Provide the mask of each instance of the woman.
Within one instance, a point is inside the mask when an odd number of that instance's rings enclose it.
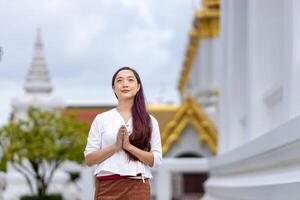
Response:
[[[116,71],[112,78],[112,88],[118,100],[117,107],[96,116],[91,126],[85,151],[85,161],[88,166],[97,164],[95,171],[96,181],[95,200],[109,199],[144,200],[150,199],[150,190],[149,179],[152,177],[150,168],[160,164],[162,159],[162,154],[159,127],[155,118],[147,113],[145,103],[142,84],[139,75],[134,69],[127,67],[123,67]]]

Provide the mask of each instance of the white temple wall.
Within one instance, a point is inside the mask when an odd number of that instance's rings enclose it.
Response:
[[[244,143],[247,137],[246,125],[247,115],[246,111],[247,97],[247,58],[246,60],[247,52],[247,28],[246,24],[247,20],[247,15],[244,14],[247,12],[245,1],[229,1],[220,11],[226,10],[226,16],[221,18],[221,47],[222,51],[221,56],[222,63],[220,69],[221,73],[220,78],[221,83],[220,88],[219,131],[219,141],[218,152],[221,153],[236,147]]]
[[[283,34],[284,22],[282,18],[283,14],[283,1],[279,0],[270,0],[256,1],[248,1],[248,13],[249,21],[248,40],[249,46],[248,51],[248,78],[249,84],[248,88],[249,96],[249,103],[247,107],[249,115],[249,126],[250,140],[265,133],[269,130],[278,126],[282,121],[282,91],[283,79],[282,75],[283,63]]]
[[[283,14],[283,4],[281,0],[271,1],[267,0],[263,1],[225,1],[222,6],[221,29],[221,41],[223,52],[221,60],[223,60],[222,65],[220,104],[220,133],[219,152],[223,152],[234,148],[262,134],[271,129],[276,127],[282,123],[283,107],[282,103],[283,99],[283,74],[284,70],[283,59],[283,33],[284,21],[281,19]]]
[[[284,18],[285,22],[284,33],[284,55],[283,53],[284,59],[284,67],[285,69],[283,73],[285,81],[284,84],[284,102],[285,106],[284,111],[284,115],[286,119],[290,119],[300,114],[300,92],[299,88],[300,82],[300,36],[299,38],[300,32],[300,26],[299,22],[300,16],[300,2],[297,0],[290,0],[285,3],[284,10]]]
[[[206,193],[204,200],[231,200],[236,199],[243,200],[262,199],[266,200],[299,199],[299,192],[300,178],[299,174],[300,162],[299,151],[300,139],[299,135],[300,109],[300,41],[299,37],[300,33],[300,0],[249,0],[245,1],[233,0],[224,0],[221,7],[222,17],[221,37],[223,53],[221,58],[224,62],[223,75],[220,100],[220,116],[218,156],[211,158],[208,163],[209,165],[210,177],[206,183]],[[245,126],[243,130],[238,123],[238,114],[243,114],[244,109],[244,121]]]

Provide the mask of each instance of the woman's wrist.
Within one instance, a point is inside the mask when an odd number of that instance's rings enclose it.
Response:
[[[126,145],[124,148],[126,151],[131,152],[133,150],[134,146],[130,144]]]
[[[114,153],[120,150],[121,148],[120,146],[119,148],[117,144],[113,144],[112,147],[114,151]]]

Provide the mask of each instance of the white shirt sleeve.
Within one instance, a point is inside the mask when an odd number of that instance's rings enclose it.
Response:
[[[102,125],[101,124],[102,122],[99,116],[100,115],[96,116],[90,128],[89,134],[87,140],[87,144],[85,149],[84,154],[85,157],[92,152],[96,150],[101,149],[101,129]]]
[[[151,145],[151,152],[153,153],[154,159],[153,167],[155,167],[160,164],[161,164],[162,160],[162,153],[161,140],[159,126],[157,120],[153,117],[151,115],[152,127]]]

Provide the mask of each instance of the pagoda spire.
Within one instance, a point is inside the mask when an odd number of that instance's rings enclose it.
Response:
[[[53,89],[50,81],[49,74],[46,63],[44,55],[43,43],[42,42],[41,35],[41,31],[39,28],[37,31],[37,36],[35,44],[33,60],[31,66],[27,75],[25,85],[24,87],[27,94],[44,94],[51,93],[52,89]]]

